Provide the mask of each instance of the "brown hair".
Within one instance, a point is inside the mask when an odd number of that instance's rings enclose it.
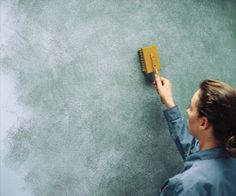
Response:
[[[230,85],[218,80],[203,80],[200,85],[200,92],[198,106],[198,116],[200,117],[205,116],[213,126],[213,133],[215,137],[218,141],[221,141],[224,146],[225,150],[232,156],[236,156],[236,89]]]

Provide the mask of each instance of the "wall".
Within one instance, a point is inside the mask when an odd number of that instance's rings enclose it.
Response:
[[[4,147],[7,152],[3,163],[16,171],[23,168],[24,172],[22,178],[26,184],[26,190],[36,196],[83,195],[157,195],[163,181],[182,170],[183,163],[169,134],[162,110],[164,109],[150,80],[142,74],[137,54],[139,48],[152,44],[158,45],[162,68],[161,74],[172,81],[174,97],[184,116],[186,107],[201,81],[206,78],[222,80],[236,86],[235,76],[236,72],[236,4],[232,1],[214,0],[210,1],[146,0],[126,1],[105,0],[37,1],[2,1],[2,11],[1,72],[15,78],[15,84],[17,103],[30,114],[27,118],[20,118],[19,122],[7,131]]]

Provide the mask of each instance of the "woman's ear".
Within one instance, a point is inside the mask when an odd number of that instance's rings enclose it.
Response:
[[[207,130],[210,126],[209,120],[205,117],[201,117],[201,124],[200,125],[203,130]]]

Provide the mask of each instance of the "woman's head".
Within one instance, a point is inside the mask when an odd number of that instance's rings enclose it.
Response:
[[[213,135],[217,141],[219,141],[223,144],[225,148],[231,155],[236,156],[236,89],[229,85],[221,81],[215,80],[204,80],[200,85],[200,87],[191,100],[195,103],[195,120],[200,120],[198,119],[206,118],[211,125],[213,130]]]
[[[202,123],[202,118],[199,118],[198,115],[198,110],[197,105],[199,100],[199,96],[200,90],[197,90],[193,96],[187,109],[188,119],[188,127],[190,134],[194,136],[195,137],[199,138],[200,129],[201,129],[200,127]]]

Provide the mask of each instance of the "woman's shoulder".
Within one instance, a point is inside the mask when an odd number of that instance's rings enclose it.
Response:
[[[172,181],[178,184],[181,184],[182,189],[187,190],[193,190],[197,189],[201,190],[203,189],[207,191],[210,190],[214,192],[215,191],[229,190],[230,192],[235,191],[236,193],[236,159],[234,158],[223,158],[221,159],[217,159],[201,160],[190,163],[184,164],[186,165],[184,166],[189,168],[187,170],[183,170],[183,172],[173,177]]]
[[[236,180],[236,158],[230,157],[224,157],[220,158],[215,158],[202,160],[198,160],[190,162],[185,162],[183,171],[181,174],[180,179],[185,179],[192,178],[193,175],[196,180],[201,180],[202,178],[213,179],[217,178],[218,179],[227,176],[227,174],[235,178]]]
[[[185,163],[185,168],[182,172],[175,176],[169,179],[167,185],[165,186],[164,193],[169,193],[165,195],[168,195],[208,195],[234,195],[236,192],[236,168],[231,168],[231,166],[228,167],[224,165],[223,167],[216,164],[220,160],[211,160],[203,160],[192,162]],[[234,159],[228,159],[229,162]]]

